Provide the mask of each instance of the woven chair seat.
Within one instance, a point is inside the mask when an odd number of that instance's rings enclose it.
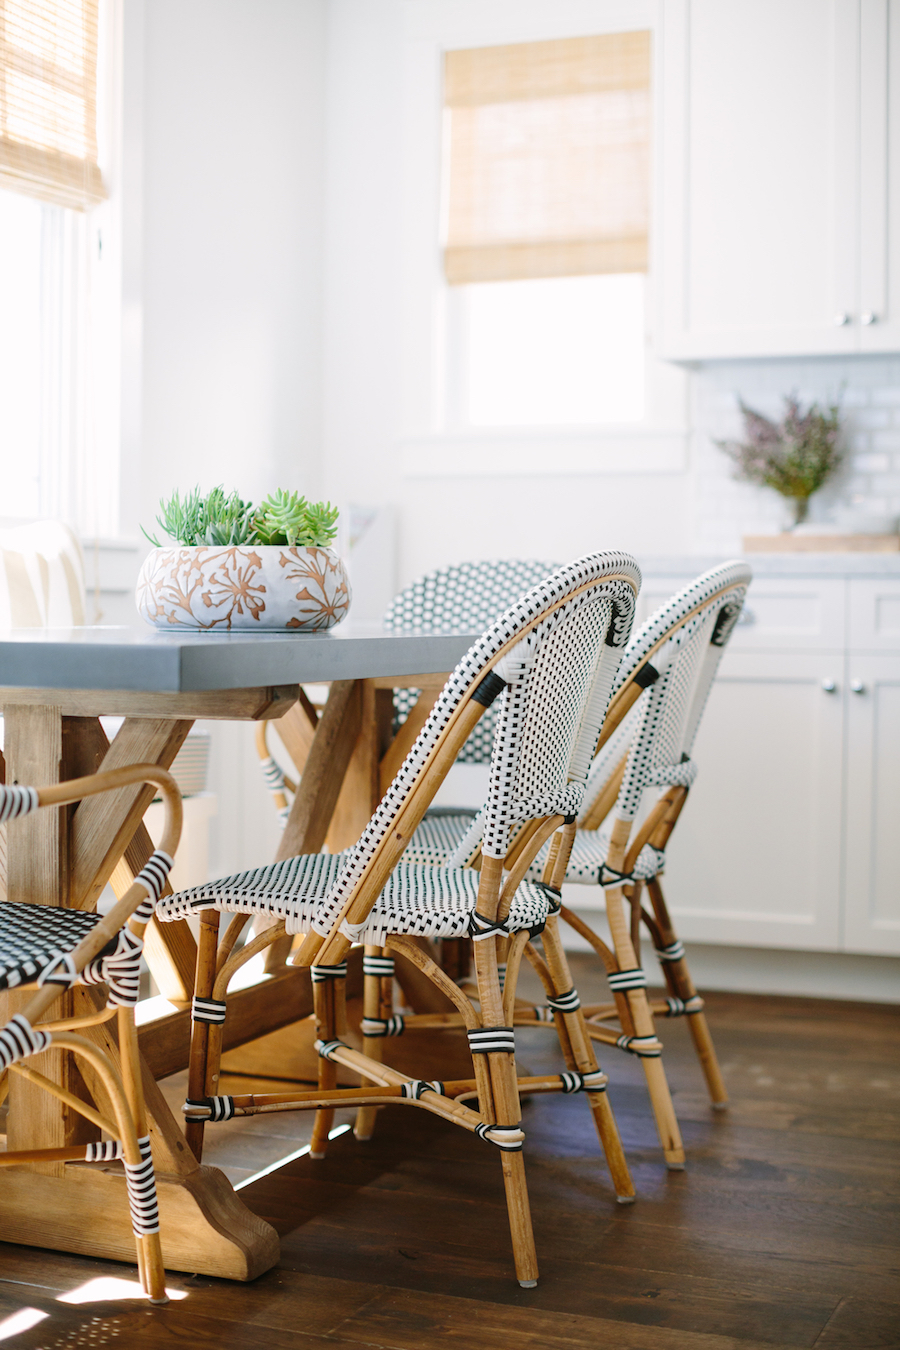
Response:
[[[446,864],[472,826],[479,813],[468,808],[447,808],[430,809],[418,826],[404,854],[404,859],[409,862],[438,866]]]
[[[0,989],[13,989],[20,985],[34,982],[46,970],[56,963],[60,956],[73,950],[100,920],[100,915],[79,910],[14,902],[0,903]],[[114,940],[105,947],[98,958],[101,962],[116,951],[117,944]]]
[[[414,862],[440,866],[446,863],[472,825],[473,814],[447,809],[434,818],[427,814],[413,836],[404,856]],[[597,884],[601,866],[607,863],[611,829],[605,825],[598,830],[578,829],[566,873],[566,882]],[[646,881],[662,873],[665,854],[645,844],[631,873],[635,879]],[[529,870],[528,877],[534,881],[540,880],[549,850],[549,842],[540,851]]]
[[[577,830],[566,872],[566,882],[586,884],[597,884],[600,879],[600,868],[606,864],[609,850],[611,827],[605,824],[599,830]],[[630,875],[636,880],[649,881],[662,872],[666,854],[646,844],[641,850]],[[533,863],[528,875],[537,879],[542,873],[549,846],[545,845]]]
[[[204,909],[264,915],[284,920],[287,932],[306,932],[314,925],[320,931],[329,928],[334,915],[327,899],[348,855],[304,855],[163,898],[156,911],[157,920],[172,921]],[[470,930],[470,917],[476,905],[480,876],[474,869],[437,867],[403,861],[396,866],[362,928],[351,933],[353,940],[382,946],[390,933],[449,938],[466,936]],[[538,933],[557,903],[554,893],[536,882],[526,881],[517,889],[506,925],[511,933],[526,928]]]

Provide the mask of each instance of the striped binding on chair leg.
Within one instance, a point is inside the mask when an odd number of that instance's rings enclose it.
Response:
[[[419,1100],[427,1090],[445,1096],[446,1092],[442,1082],[435,1080],[431,1081],[411,1080],[410,1082],[402,1084],[401,1093],[402,1098]]]
[[[684,944],[680,940],[676,940],[667,946],[656,949],[656,954],[659,960],[665,962],[669,962],[681,960],[685,954]]]
[[[606,1091],[608,1080],[606,1075],[600,1069],[583,1074],[576,1071],[565,1071],[560,1075],[561,1089],[564,1094],[570,1094],[583,1091],[596,1092]]]
[[[477,1136],[494,1144],[504,1151],[521,1151],[524,1143],[524,1133],[519,1126],[502,1126],[495,1124],[482,1123],[475,1127],[475,1132]]]
[[[224,1024],[226,1017],[226,1001],[194,996],[192,1001],[191,1016],[193,1022],[214,1025]]]
[[[51,1034],[34,1029],[23,1014],[15,1014],[5,1026],[0,1029],[0,1072],[5,1071],[13,1064],[45,1049],[51,1044]]]
[[[0,823],[21,817],[37,809],[39,804],[37,789],[15,785],[9,786],[0,786]]]
[[[328,1041],[316,1040],[314,1043],[314,1048],[319,1056],[326,1059],[332,1059],[336,1050],[350,1048],[342,1041],[338,1039],[333,1039]]]
[[[109,990],[108,1006],[117,1007],[133,1007],[138,1003],[140,980],[140,961],[144,943],[125,926],[119,932],[115,951],[109,955],[96,957],[84,967],[79,977],[81,982],[86,984],[107,983]]]
[[[334,965],[320,965],[311,967],[311,978],[313,983],[319,983],[331,979],[346,978],[347,974],[347,962]]]
[[[283,772],[273,757],[269,757],[260,761],[260,768],[269,791],[282,793],[286,792],[286,784]]]
[[[641,1057],[656,1057],[661,1055],[663,1046],[655,1036],[635,1036],[623,1035],[618,1037],[615,1043],[618,1048]]]
[[[402,1015],[397,1014],[385,1019],[364,1017],[361,1021],[360,1027],[363,1037],[376,1038],[402,1035],[406,1024]]]
[[[215,1096],[198,1099],[186,1099],[182,1106],[182,1113],[190,1120],[216,1123],[233,1118],[235,1114],[234,1098],[230,1096]]]
[[[515,1053],[515,1033],[513,1027],[489,1027],[471,1029],[467,1031],[467,1036],[470,1052],[474,1054],[484,1054],[498,1052]]]
[[[138,1237],[159,1232],[159,1214],[156,1187],[149,1136],[144,1136],[138,1140],[142,1161],[139,1165],[135,1165],[124,1162],[133,1230]]]
[[[395,971],[395,963],[393,958],[385,957],[363,956],[363,975],[384,978],[393,978]]]
[[[146,924],[152,916],[174,862],[173,858],[167,853],[161,850],[155,850],[135,878],[135,883],[140,883],[147,891],[147,896],[138,907],[133,916],[136,921]]]
[[[607,978],[610,989],[614,992],[646,987],[648,978],[642,968],[635,968],[622,971],[607,972]]]
[[[123,1145],[118,1139],[87,1144],[85,1151],[85,1162],[108,1162],[118,1160],[123,1157]]]
[[[700,995],[694,995],[687,1000],[671,997],[666,998],[667,1008],[666,1017],[673,1017],[696,1014],[702,1011],[705,1003]]]
[[[579,996],[576,989],[573,987],[568,991],[553,997],[548,997],[547,1005],[553,1012],[567,1013],[576,1011],[581,1005]]]

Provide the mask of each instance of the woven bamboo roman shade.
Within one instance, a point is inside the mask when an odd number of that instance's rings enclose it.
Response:
[[[650,123],[650,33],[637,31],[449,52],[445,56],[445,101],[449,130],[449,193],[444,266],[449,284],[646,270],[648,246]]]
[[[96,106],[97,0],[0,0],[0,186],[82,211],[106,197],[97,161]]]

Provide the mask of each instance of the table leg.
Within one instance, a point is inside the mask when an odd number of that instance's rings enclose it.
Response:
[[[318,852],[324,844],[345,776],[362,729],[363,680],[347,680],[332,682],[326,705],[319,719],[275,861],[306,853]],[[266,971],[272,972],[285,964],[290,951],[291,938],[278,939],[267,951]]]

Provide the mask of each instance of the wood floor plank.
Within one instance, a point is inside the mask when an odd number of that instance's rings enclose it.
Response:
[[[897,1350],[900,1345],[900,1301],[887,1303],[871,1302],[855,1298],[847,1298],[842,1300],[820,1336],[815,1342],[815,1350]]]
[[[542,1313],[530,1306],[526,1295],[515,1308],[466,1299],[431,1295],[427,1297],[408,1291],[390,1291],[369,1303],[361,1313],[351,1316],[339,1326],[339,1335],[358,1343],[383,1345],[398,1350],[483,1350],[487,1346],[512,1346],[526,1350],[593,1350],[603,1345],[615,1346],[619,1350],[761,1350],[770,1343],[735,1337],[631,1325],[568,1313]]]

